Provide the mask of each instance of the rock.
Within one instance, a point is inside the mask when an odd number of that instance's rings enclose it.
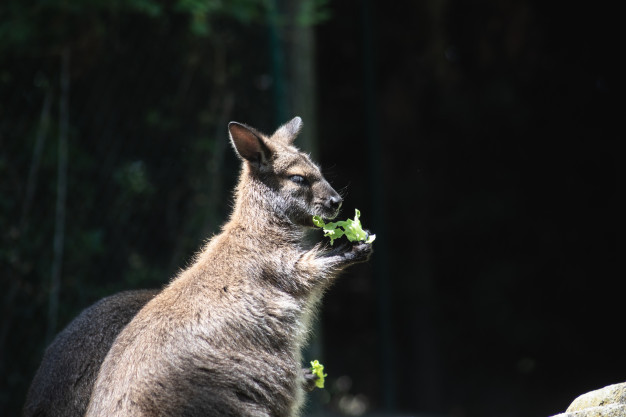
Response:
[[[608,386],[582,395],[575,399],[565,412],[553,417],[626,417],[626,383],[621,383]]]
[[[620,404],[626,406],[626,383],[619,384],[616,384],[584,394],[575,399],[566,411],[567,412],[571,412],[578,411],[593,407],[604,406],[612,404]]]

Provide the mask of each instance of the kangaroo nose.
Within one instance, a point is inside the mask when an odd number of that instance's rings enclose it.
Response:
[[[329,202],[330,208],[334,210],[339,210],[342,204],[343,200],[339,195],[335,195],[330,197]]]

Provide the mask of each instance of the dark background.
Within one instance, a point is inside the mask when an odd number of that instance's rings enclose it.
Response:
[[[563,412],[578,394],[626,379],[626,361],[620,341],[624,312],[616,260],[616,141],[623,136],[623,106],[616,106],[615,33],[610,10],[596,6],[522,0],[393,2],[300,0],[292,2],[240,0],[229,2],[135,0],[106,2],[81,0],[36,2],[10,0],[0,5],[0,415],[18,415],[29,383],[50,338],[84,308],[102,296],[127,288],[161,287],[181,268],[227,217],[239,164],[227,142],[226,124],[233,119],[269,132],[298,113],[305,119],[301,148],[314,154],[331,183],[346,194],[343,218],[359,207],[364,225],[378,234],[372,262],[350,269],[326,295],[312,352],[327,366],[327,389],[312,395],[310,412],[357,414],[364,411],[452,416],[545,416]],[[58,293],[51,283],[58,276]]]

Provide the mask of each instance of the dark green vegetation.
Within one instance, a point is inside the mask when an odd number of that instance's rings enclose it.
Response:
[[[7,0],[0,2],[0,415],[16,415],[48,339],[89,303],[118,290],[162,286],[227,216],[239,164],[228,148],[226,125],[232,119],[270,130],[295,115],[303,116],[305,126],[300,147],[316,153],[335,188],[348,187],[342,219],[353,206],[363,209],[363,224],[377,234],[373,263],[350,270],[327,295],[321,318],[323,352],[313,352],[332,372],[326,383],[334,410],[342,396],[363,394],[371,408],[437,412],[444,415],[516,416],[557,414],[579,393],[625,379],[626,365],[621,345],[590,338],[590,334],[609,335],[621,326],[622,302],[617,291],[616,202],[617,125],[615,48],[609,12],[593,5],[560,7],[524,0],[508,2],[228,1],[36,1]]]

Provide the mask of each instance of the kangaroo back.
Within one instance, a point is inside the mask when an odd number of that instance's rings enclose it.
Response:
[[[348,243],[330,248],[323,244],[309,246],[304,238],[315,214],[329,220],[337,216],[342,199],[324,178],[318,166],[291,144],[301,128],[301,118],[295,118],[268,137],[250,127],[234,122],[229,125],[230,140],[242,161],[242,170],[235,194],[235,205],[230,218],[220,233],[209,241],[189,268],[183,271],[160,293],[147,304],[120,333],[103,362],[91,396],[86,416],[297,416],[303,400],[303,386],[307,384],[300,368],[300,352],[309,330],[310,319],[325,289],[342,269],[354,263],[368,260],[372,246],[364,242]]]
[[[46,350],[41,363],[30,386],[23,411],[24,417],[80,417],[84,416],[100,366],[113,342],[120,332],[143,306],[159,292],[155,290],[138,290],[119,293],[105,298],[87,308],[60,332]]]

